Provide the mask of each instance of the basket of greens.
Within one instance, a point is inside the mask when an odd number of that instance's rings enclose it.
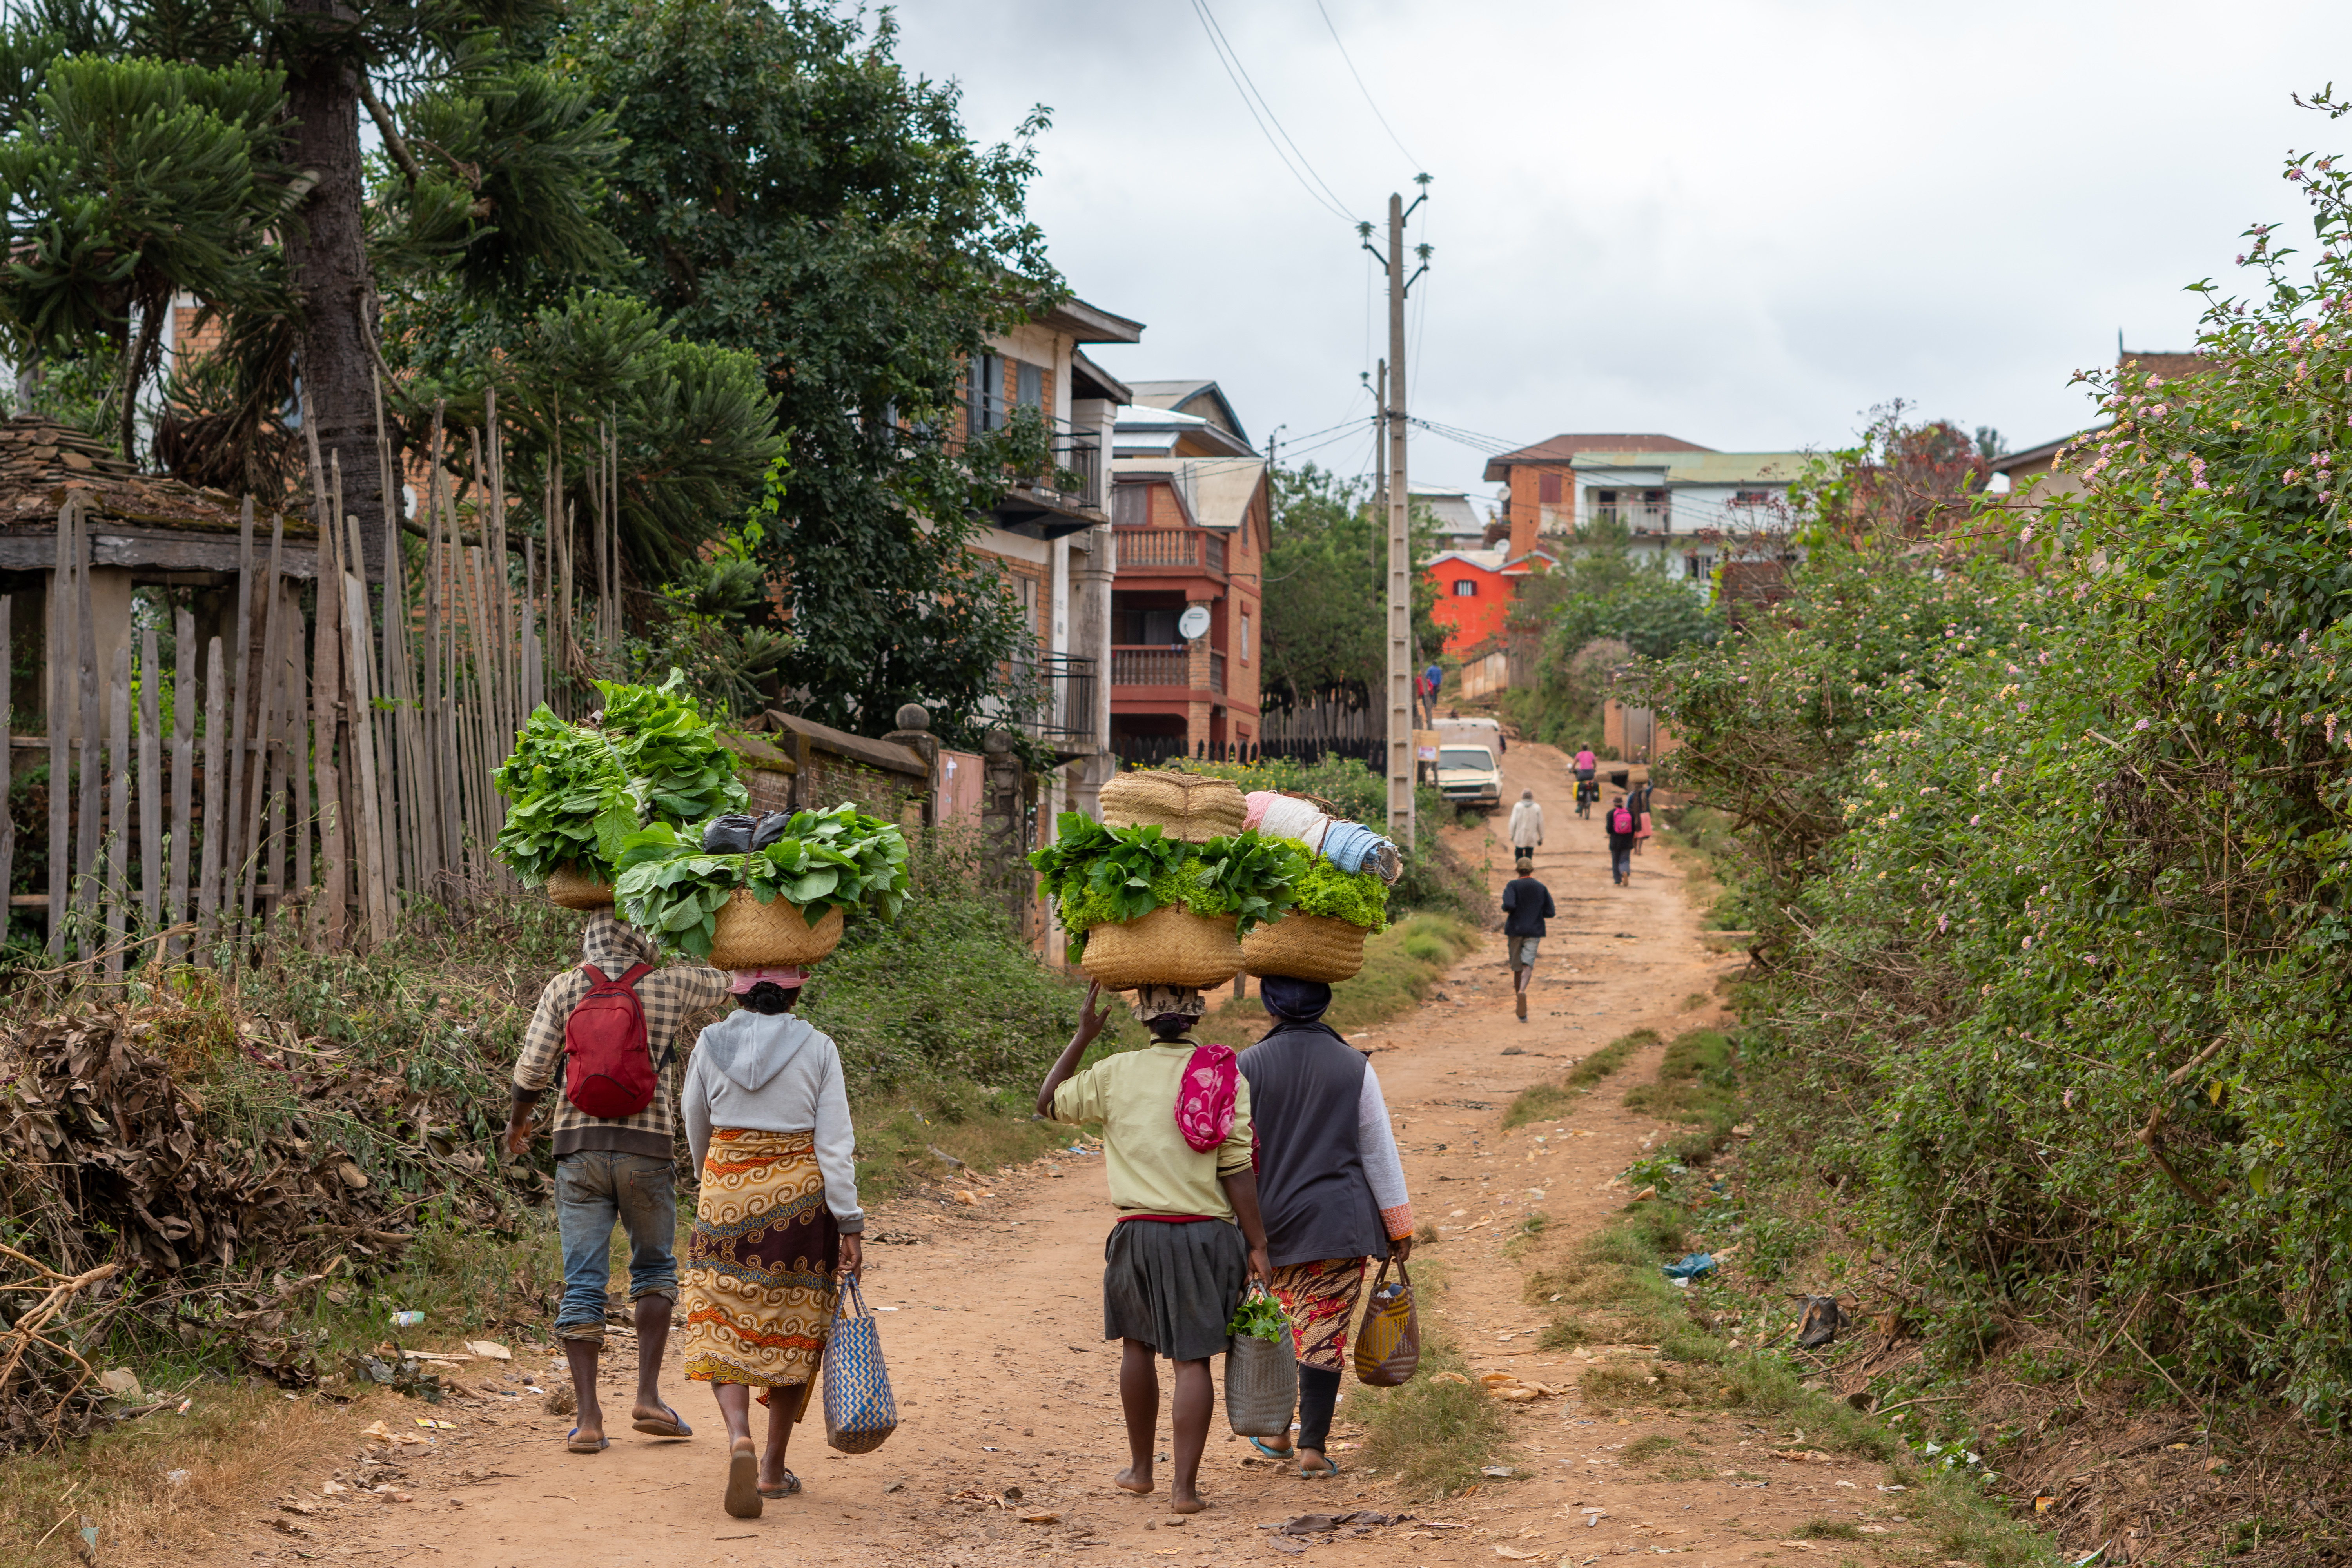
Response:
[[[709,851],[700,833],[660,823],[628,836],[621,857],[617,889],[622,917],[671,948],[725,969],[804,965],[827,956],[838,943],[848,918],[895,919],[908,896],[907,844],[898,827],[845,805],[830,809],[765,816],[753,841],[761,846],[743,853]]]
[[[1238,937],[1288,908],[1294,882],[1307,870],[1301,847],[1247,832],[1193,844],[1169,836],[1159,824],[1112,828],[1072,812],[1058,818],[1056,842],[1029,857],[1072,939],[1071,954],[1089,975],[1112,990],[1153,984],[1203,988],[1229,979],[1244,966]]]
[[[1234,1433],[1249,1436],[1279,1436],[1288,1433],[1298,1393],[1297,1366],[1287,1314],[1277,1298],[1254,1280],[1227,1328],[1231,1338],[1225,1377],[1225,1401],[1229,1425]]]
[[[1363,966],[1365,938],[1386,928],[1387,883],[1372,870],[1348,872],[1300,844],[1295,847],[1308,858],[1307,868],[1295,885],[1291,909],[1277,920],[1259,926],[1241,939],[1246,970],[1252,976],[1278,975],[1331,984],[1354,977]]]
[[[692,823],[741,806],[749,797],[735,773],[734,760],[683,688],[684,675],[675,670],[662,687],[595,682],[604,700],[602,713],[575,723],[558,719],[544,704],[532,713],[493,782],[510,805],[494,847],[497,857],[526,882],[545,883],[553,901],[569,908],[602,908],[614,903],[614,879],[626,837],[648,825]]]

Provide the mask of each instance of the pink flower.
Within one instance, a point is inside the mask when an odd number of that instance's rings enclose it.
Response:
[[[2134,727],[2136,731],[2144,731],[2149,728],[2149,721],[2144,718],[2137,721]]]
[[[2199,489],[2210,489],[2205,477],[2206,465],[2201,458],[2191,457],[2189,464],[2192,480],[2192,488]]]
[[[1970,826],[1975,826],[1980,824],[1980,815],[1972,815],[1970,821]]]

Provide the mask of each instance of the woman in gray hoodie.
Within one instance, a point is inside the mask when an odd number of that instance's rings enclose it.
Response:
[[[861,1264],[863,1218],[855,1185],[854,1142],[838,1051],[831,1039],[792,1013],[806,974],[797,969],[736,970],[730,985],[743,1007],[701,1031],[681,1087],[681,1110],[701,1184],[685,1273],[684,1361],[688,1379],[710,1382],[730,1438],[726,1511],[736,1518],[759,1517],[763,1500],[796,1494],[802,1484],[784,1465],[791,1429],[802,1415],[833,1322],[841,1274],[856,1275]],[[761,1453],[751,1433],[749,1408],[753,1387],[769,1408],[767,1444]]]

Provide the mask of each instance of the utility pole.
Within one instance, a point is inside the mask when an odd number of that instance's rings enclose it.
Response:
[[[1387,675],[1386,750],[1388,833],[1409,855],[1414,843],[1417,762],[1412,734],[1416,711],[1412,628],[1412,576],[1407,446],[1407,376],[1404,306],[1411,286],[1427,269],[1430,247],[1415,247],[1420,268],[1409,277],[1405,274],[1404,221],[1425,198],[1430,175],[1416,175],[1422,192],[1409,207],[1396,193],[1390,197],[1386,255],[1370,246],[1370,224],[1358,226],[1362,246],[1385,264],[1389,280],[1390,351],[1385,368],[1385,394],[1381,399],[1385,437],[1388,526],[1386,655]]]
[[[1376,407],[1373,418],[1375,439],[1375,489],[1373,501],[1377,515],[1385,516],[1388,467],[1386,411],[1387,407],[1387,360],[1378,361],[1376,378]]]

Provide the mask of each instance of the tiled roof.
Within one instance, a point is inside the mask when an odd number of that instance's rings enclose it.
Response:
[[[239,530],[240,503],[220,491],[198,489],[173,479],[142,474],[116,455],[108,444],[50,419],[23,415],[0,423],[0,530],[54,529],[58,510],[72,492],[87,496],[87,517],[156,529],[235,535]],[[314,531],[289,509],[287,535],[314,536]]]
[[[2198,352],[2166,352],[2122,351],[2119,344],[2118,369],[2135,368],[2159,377],[2168,382],[2200,374],[2218,367],[2220,361]]]
[[[1486,481],[1507,481],[1509,467],[1515,464],[1567,461],[1581,451],[1623,452],[1708,451],[1713,449],[1664,434],[1608,433],[1604,434],[1560,434],[1542,442],[1488,459],[1482,478]]]

